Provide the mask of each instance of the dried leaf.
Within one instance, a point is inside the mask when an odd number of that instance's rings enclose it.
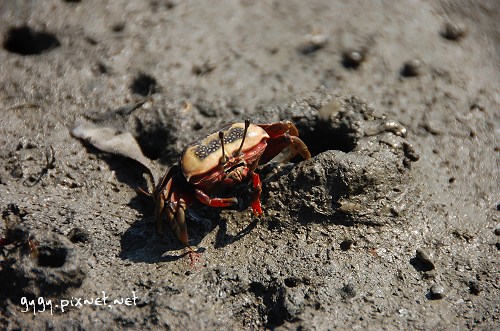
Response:
[[[144,155],[137,141],[130,132],[122,132],[112,127],[99,127],[83,124],[74,128],[70,131],[73,136],[87,141],[95,147],[103,151],[127,157],[132,159],[144,165],[149,171],[154,180],[155,178],[153,170],[155,168],[152,161]]]

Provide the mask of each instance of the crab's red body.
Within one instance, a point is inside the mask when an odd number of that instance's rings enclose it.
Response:
[[[289,145],[291,150],[289,155],[284,161],[288,160],[299,153],[306,159],[311,157],[307,147],[298,137],[298,131],[292,122],[284,121],[272,124],[251,125],[248,119],[243,123],[237,123],[229,124],[199,140],[188,145],[184,151],[179,165],[175,165],[169,169],[163,178],[156,186],[152,195],[156,203],[155,215],[156,219],[155,227],[157,234],[161,234],[162,222],[166,218],[168,226],[175,236],[179,240],[192,251],[188,241],[185,217],[185,210],[195,202],[200,201],[210,206],[217,207],[229,206],[237,203],[237,198],[210,198],[209,194],[215,193],[220,189],[240,182],[245,178],[251,175],[254,188],[251,202],[253,210],[256,215],[262,214],[259,198],[261,193],[261,184],[259,176],[254,171],[259,164],[267,163]]]

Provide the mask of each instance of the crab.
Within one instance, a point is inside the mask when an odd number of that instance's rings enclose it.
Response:
[[[198,201],[213,207],[225,207],[239,203],[236,197],[227,198],[209,197],[224,187],[237,184],[247,177],[251,178],[253,185],[251,204],[255,216],[263,215],[259,199],[262,191],[260,177],[255,171],[258,165],[267,163],[280,153],[286,148],[290,146],[290,153],[281,162],[287,161],[299,153],[304,159],[309,159],[311,155],[306,145],[298,136],[298,130],[291,121],[285,121],[269,124],[250,124],[250,120],[246,119],[244,123],[236,123],[228,124],[197,141],[193,142],[186,147],[181,157],[180,162],[169,169],[151,193],[138,189],[142,193],[153,197],[156,204],[155,215],[155,232],[160,236],[162,232],[162,223],[165,218],[168,227],[177,239],[189,249],[190,253],[195,253],[189,244],[185,214],[185,210]]]
[[[11,244],[15,244],[17,246],[24,246],[28,248],[33,257],[38,257],[38,251],[36,245],[36,241],[31,233],[22,225],[17,224],[6,229],[5,236],[4,238],[0,238],[0,254],[5,258],[6,256],[4,251],[4,247]]]
[[[27,228],[13,220],[10,219],[9,214],[14,213],[19,213],[18,207],[12,204],[10,204],[7,211],[4,211],[3,216],[5,223],[6,227],[4,233],[4,237],[0,239],[0,254],[5,260],[6,256],[5,251],[5,246],[13,244],[17,247],[27,247],[29,251],[34,258],[38,256],[37,242],[38,243],[33,234],[31,234]]]

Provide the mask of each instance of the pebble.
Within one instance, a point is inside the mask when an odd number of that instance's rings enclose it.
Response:
[[[343,201],[338,209],[337,210],[343,213],[347,214],[351,214],[356,212],[360,210],[360,206],[358,204],[347,201]]]
[[[306,42],[300,47],[300,51],[304,54],[306,55],[316,51],[322,48],[327,44],[328,40],[328,36],[318,33],[312,33],[305,36],[305,38]]]
[[[451,40],[457,40],[459,39],[465,34],[466,30],[465,25],[461,23],[455,24],[450,22],[446,22],[443,29],[442,33],[441,33],[444,38]]]
[[[421,261],[428,270],[429,271],[435,269],[435,265],[431,258],[430,259],[429,255],[424,249],[418,248],[416,251],[416,256],[419,261]]]
[[[442,284],[438,283],[435,284],[430,287],[430,293],[431,299],[442,299],[446,297],[446,292],[445,288]]]
[[[413,59],[404,63],[404,65],[401,74],[405,77],[414,77],[419,75],[420,73],[420,61],[417,59]]]
[[[342,60],[343,65],[347,68],[352,68],[354,69],[358,67],[363,61],[365,56],[364,56],[363,52],[358,51],[354,50],[348,50],[343,53],[343,62]]]

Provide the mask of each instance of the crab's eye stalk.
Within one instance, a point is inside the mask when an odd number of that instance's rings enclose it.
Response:
[[[224,164],[226,163],[226,159],[224,147],[224,132],[220,131],[219,133],[219,137],[221,142],[222,155],[221,159],[221,163]]]
[[[250,124],[250,120],[248,119],[249,118],[245,119],[245,126],[242,141],[240,146],[236,154],[236,157],[239,157],[241,155],[241,151],[243,147],[247,133]]]

